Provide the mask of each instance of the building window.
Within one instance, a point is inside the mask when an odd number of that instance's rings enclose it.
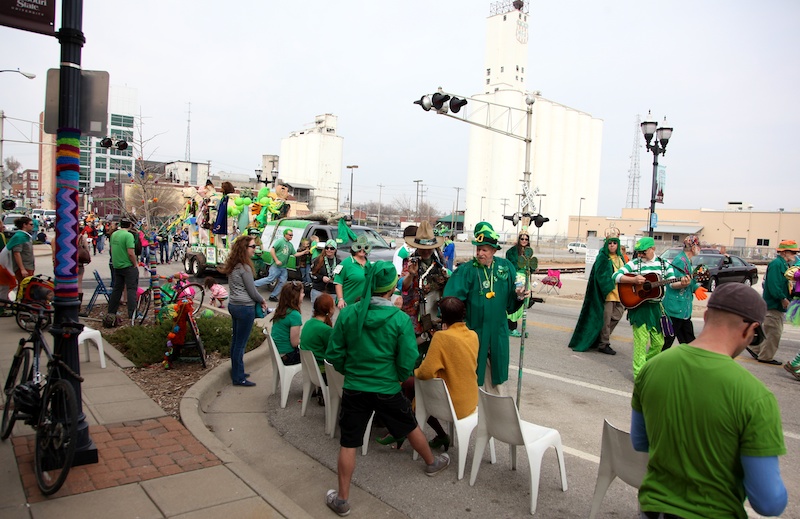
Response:
[[[517,64],[516,69],[516,71],[519,72],[520,68]]]
[[[658,235],[654,234],[653,239],[657,241],[661,241],[663,240],[663,236],[662,235]]]
[[[111,126],[130,128],[134,128],[134,119],[132,116],[128,116],[117,114],[111,114],[110,123],[111,121]]]
[[[507,15],[504,15],[503,17],[503,21],[506,21],[507,19]]]
[[[520,81],[523,82],[524,82],[524,77],[520,77]]]
[[[524,75],[525,70],[524,72],[524,67],[525,66],[521,67],[521,71]]]
[[[31,182],[29,185],[29,189],[36,190],[40,189],[39,188],[38,182]]]
[[[95,168],[100,169],[106,169],[107,167],[107,158],[105,157],[96,157],[95,164]]]
[[[770,239],[757,239],[757,246],[769,246],[770,242]]]
[[[486,79],[486,84],[489,85],[490,83],[490,79]]]
[[[487,68],[487,76],[490,76],[491,70],[490,68]]]
[[[106,182],[106,174],[103,172],[97,172],[96,170],[95,175],[95,181],[94,179],[95,184],[102,184]]]
[[[680,238],[681,238],[680,235],[674,234],[673,233],[672,240],[673,242],[677,242],[681,241]]]
[[[505,72],[504,71],[504,66],[501,66],[501,73]]]

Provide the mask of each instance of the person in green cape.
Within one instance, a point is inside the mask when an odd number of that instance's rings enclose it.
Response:
[[[610,337],[618,323],[622,319],[625,309],[620,301],[618,288],[612,277],[625,263],[619,251],[620,246],[619,233],[618,229],[609,229],[606,233],[606,239],[595,260],[589,278],[583,303],[576,327],[568,346],[576,352],[583,352],[596,347],[598,352],[614,356],[616,352],[610,345]]]
[[[476,254],[472,261],[461,264],[455,271],[445,287],[444,297],[457,297],[466,303],[466,325],[478,334],[480,342],[477,372],[478,384],[488,391],[502,395],[504,391],[502,385],[508,378],[509,350],[509,331],[507,321],[507,314],[513,314],[521,307],[525,298],[530,292],[523,287],[515,288],[515,277],[516,267],[506,259],[495,256],[500,247],[497,234],[489,222],[479,222],[474,229],[474,239],[471,243],[476,246]]]

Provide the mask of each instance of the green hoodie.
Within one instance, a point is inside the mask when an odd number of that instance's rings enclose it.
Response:
[[[358,309],[360,305],[349,305],[342,310],[335,324],[327,349],[325,357],[337,370],[345,376],[344,389],[391,395],[400,392],[400,383],[408,378],[412,373],[419,353],[411,320],[408,316],[386,299],[373,297],[370,301],[362,329],[358,327]]]

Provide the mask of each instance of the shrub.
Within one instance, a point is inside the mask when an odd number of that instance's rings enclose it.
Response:
[[[105,336],[106,340],[113,344],[132,362],[138,367],[162,362],[166,348],[167,336],[171,331],[174,325],[170,319],[159,324],[142,326],[131,326],[118,329],[112,334]],[[201,317],[197,319],[198,329],[206,352],[219,352],[222,357],[230,357],[230,344],[232,333],[231,319],[226,316],[216,315],[212,317]],[[265,339],[260,326],[254,326],[246,347],[246,351],[250,351],[262,344]]]

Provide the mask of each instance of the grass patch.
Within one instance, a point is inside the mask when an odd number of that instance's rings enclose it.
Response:
[[[143,326],[131,326],[119,329],[104,338],[111,343],[131,361],[138,367],[159,363],[163,361],[166,348],[167,336],[175,325],[170,320],[159,324]],[[232,334],[232,322],[230,317],[216,315],[212,317],[199,317],[197,321],[199,332],[206,352],[219,352],[222,357],[230,357],[230,345]],[[260,327],[254,325],[246,347],[246,352],[256,348],[263,343],[265,338]],[[187,351],[188,355],[194,355],[194,348]]]

